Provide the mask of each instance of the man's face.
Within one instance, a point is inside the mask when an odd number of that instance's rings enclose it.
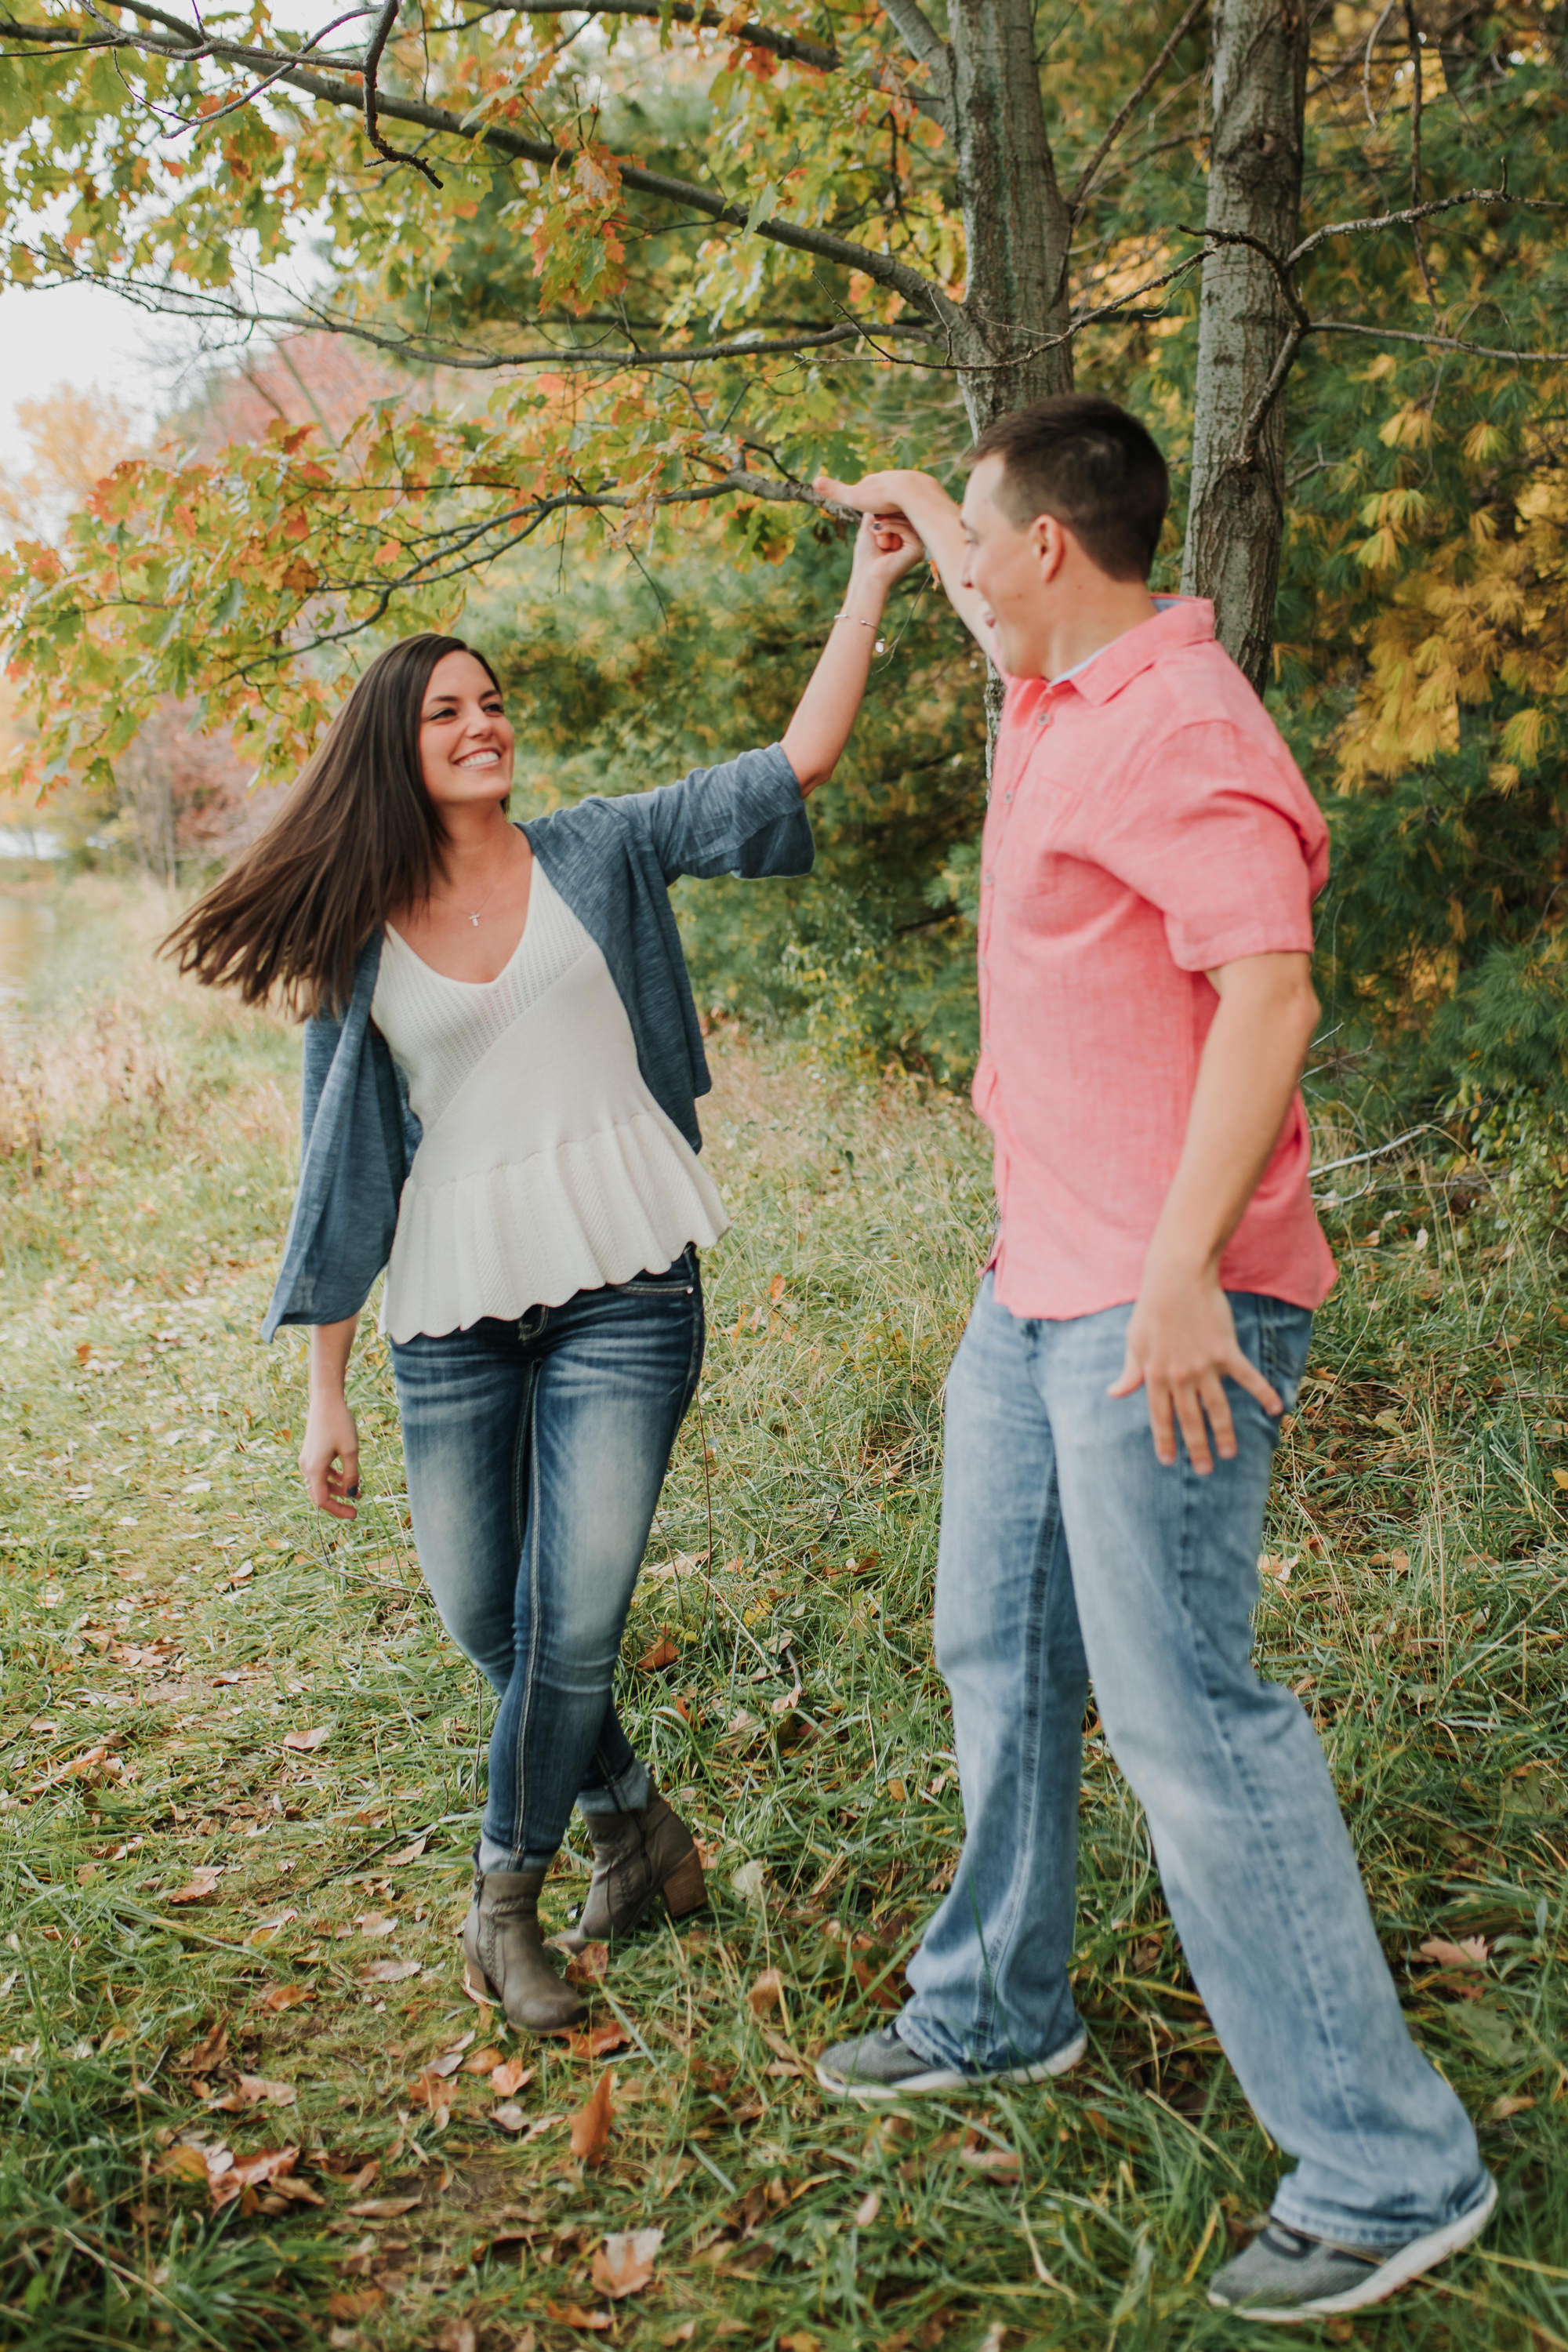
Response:
[[[1050,574],[1060,568],[1047,562],[1046,543],[1049,518],[1038,518],[1021,529],[997,499],[1004,485],[1005,461],[998,454],[983,457],[970,475],[960,513],[968,550],[961,580],[979,594],[997,635],[1001,667],[1009,677],[1042,675],[1042,638],[1057,600]]]

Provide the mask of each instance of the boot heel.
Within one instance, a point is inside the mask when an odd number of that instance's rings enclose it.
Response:
[[[706,1900],[705,1879],[700,1859],[694,1849],[688,1853],[676,1868],[662,1883],[662,1892],[670,1915],[677,1919],[704,1906]]]

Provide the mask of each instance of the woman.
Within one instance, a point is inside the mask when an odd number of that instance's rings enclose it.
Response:
[[[703,1874],[693,1841],[632,1750],[610,1699],[614,1666],[668,1456],[697,1383],[704,1339],[698,1251],[726,1230],[724,1206],[701,1165],[694,1100],[710,1083],[667,887],[678,876],[804,874],[814,854],[801,798],[833,772],[862,698],[887,591],[921,554],[909,530],[868,520],[858,536],[847,599],[783,741],[650,793],[585,802],[518,826],[507,820],[514,742],[494,673],[458,639],[422,635],[391,647],[362,677],[275,823],[171,934],[182,970],[255,1001],[280,992],[306,1013],[301,1178],[264,1336],[286,1322],[310,1326],[310,1405],[300,1465],[312,1501],[338,1518],[354,1518],[359,1444],[343,1382],[361,1309],[381,1269],[417,1556],[445,1626],[500,1695],[464,1945],[468,1990],[539,2032],[571,2024],[582,2006],[545,1955],[537,1898],[575,1801],[585,1816],[595,1861],[575,1941],[626,1932],[662,1895],[677,1916],[702,1904]]]

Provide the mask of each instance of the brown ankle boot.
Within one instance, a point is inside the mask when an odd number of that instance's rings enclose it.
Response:
[[[576,2023],[584,2012],[583,2002],[574,1990],[556,1976],[546,1957],[538,1916],[538,1899],[546,1874],[542,1870],[524,1873],[481,1873],[475,1859],[472,1904],[462,1931],[467,1989],[474,1998],[498,2003],[512,2024],[543,2033]]]
[[[567,1949],[581,1950],[588,1942],[626,1934],[662,1895],[672,1916],[679,1918],[703,1906],[706,1899],[703,1868],[689,1830],[657,1791],[644,1810],[586,1817],[595,1855],[591,1885],[582,1914],[574,1927],[555,1941]]]

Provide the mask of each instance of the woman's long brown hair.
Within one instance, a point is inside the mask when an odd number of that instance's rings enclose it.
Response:
[[[234,986],[247,1004],[276,995],[302,1014],[342,1011],[351,996],[355,961],[366,940],[396,908],[423,905],[438,864],[446,830],[424,784],[420,750],[420,716],[432,671],[447,653],[470,652],[500,688],[489,664],[460,638],[421,633],[385,649],[365,669],[270,825],[173,929],[162,947],[203,984]]]

